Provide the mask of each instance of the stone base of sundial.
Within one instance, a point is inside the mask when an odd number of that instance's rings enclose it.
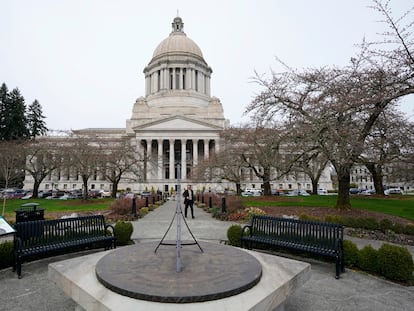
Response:
[[[203,252],[195,245],[182,245],[181,252],[182,272],[176,272],[176,246],[161,245],[155,254],[156,243],[143,243],[132,246],[121,248],[116,251],[106,255],[97,262],[95,270],[98,280],[106,287],[119,294],[138,299],[161,302],[180,303],[187,303],[214,300],[238,294],[252,287],[258,283],[262,274],[261,264],[255,257],[237,248],[218,244],[202,243]]]
[[[48,278],[76,302],[76,310],[105,310],[128,311],[144,310],[159,311],[198,311],[283,310],[284,303],[289,296],[310,278],[310,264],[281,257],[219,244],[200,242],[203,252],[195,245],[186,245],[181,248],[182,272],[176,272],[176,246],[161,245],[155,254],[156,243],[146,242],[103,252],[99,252],[49,264]]]

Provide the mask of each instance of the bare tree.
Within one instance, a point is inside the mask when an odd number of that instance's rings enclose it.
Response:
[[[99,159],[100,164],[98,165],[103,176],[112,183],[112,197],[115,197],[118,190],[118,185],[122,178],[128,173],[134,176],[142,174],[143,170],[142,166],[143,162],[137,157],[135,149],[128,138],[123,138],[116,141],[110,141],[103,139],[99,141],[101,148],[101,156]]]
[[[32,176],[33,180],[33,188],[32,197],[37,199],[38,195],[39,187],[43,180],[56,169],[60,167],[62,163],[62,155],[60,152],[59,141],[42,138],[44,139],[32,140],[26,142],[23,148],[26,160],[25,170]]]
[[[2,141],[0,144],[0,177],[4,182],[4,186],[6,189],[17,180],[21,179],[22,173],[24,176],[24,155],[21,144],[16,141]],[[5,208],[7,198],[4,194],[3,199],[2,215],[4,216]]]
[[[269,120],[279,117],[305,125],[311,132],[311,136],[317,137],[318,147],[335,168],[338,178],[338,197],[336,205],[339,208],[350,208],[349,188],[351,167],[365,150],[365,141],[381,113],[394,104],[398,98],[414,93],[414,64],[412,54],[412,39],[409,31],[400,31],[397,23],[393,22],[386,7],[382,6],[382,1],[374,1],[375,6],[386,18],[386,22],[392,31],[386,35],[393,35],[398,46],[388,50],[374,50],[373,45],[363,44],[360,55],[351,59],[351,63],[343,68],[329,68],[309,69],[302,72],[291,70],[281,73],[272,73],[272,78],[268,80],[256,74],[256,80],[264,89],[247,108],[247,112],[253,112],[256,119]]]
[[[72,170],[73,173],[81,177],[83,185],[83,199],[88,200],[88,181],[92,176],[96,175],[100,162],[100,158],[102,157],[99,146],[96,142],[91,140],[90,137],[75,135],[68,140],[66,145],[62,147],[64,155],[63,156],[64,166]]]
[[[404,149],[409,145],[410,122],[403,117],[401,112],[388,109],[380,115],[366,139],[365,144],[365,151],[359,156],[359,162],[367,167],[372,176],[375,190],[377,194],[384,194],[384,168],[393,166],[393,163],[401,162]]]
[[[243,179],[243,169],[246,169],[246,164],[242,157],[242,154],[240,138],[240,134],[241,129],[237,128],[231,128],[221,132],[221,141],[223,141],[223,150],[211,156],[206,160],[199,163],[194,169],[192,173],[193,178],[204,180],[206,179],[213,180],[220,182],[224,180],[235,183],[237,194],[241,194],[241,183]]]

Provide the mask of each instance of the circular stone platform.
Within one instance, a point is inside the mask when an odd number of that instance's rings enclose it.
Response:
[[[202,253],[196,244],[183,246],[181,251],[182,271],[176,273],[176,246],[161,245],[155,254],[154,251],[158,243],[147,243],[141,243],[117,249],[101,258],[96,265],[96,274],[99,281],[106,287],[119,294],[138,299],[160,302],[181,303],[199,302],[219,299],[238,294],[251,288],[259,282],[262,274],[261,264],[256,258],[246,252],[234,247],[204,242],[200,244],[204,252]]]

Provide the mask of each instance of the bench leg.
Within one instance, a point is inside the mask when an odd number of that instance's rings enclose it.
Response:
[[[336,261],[336,274],[335,278],[338,279],[339,279],[341,270],[341,263],[340,256],[337,256]]]

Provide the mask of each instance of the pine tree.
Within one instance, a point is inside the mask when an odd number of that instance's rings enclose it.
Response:
[[[29,132],[27,126],[27,120],[25,115],[26,111],[26,107],[24,97],[20,93],[19,89],[15,87],[9,94],[9,100],[6,101],[4,117],[4,134],[3,139],[8,141],[12,140],[16,140],[27,139],[29,136]]]
[[[5,83],[3,83],[0,88],[0,141],[6,140],[5,139],[6,118],[6,114],[9,100],[9,92],[7,87]]]
[[[37,99],[28,107],[27,121],[27,125],[29,132],[30,137],[34,139],[37,136],[46,134],[47,130],[46,124],[44,120],[45,118],[42,113],[42,108],[40,104]]]

